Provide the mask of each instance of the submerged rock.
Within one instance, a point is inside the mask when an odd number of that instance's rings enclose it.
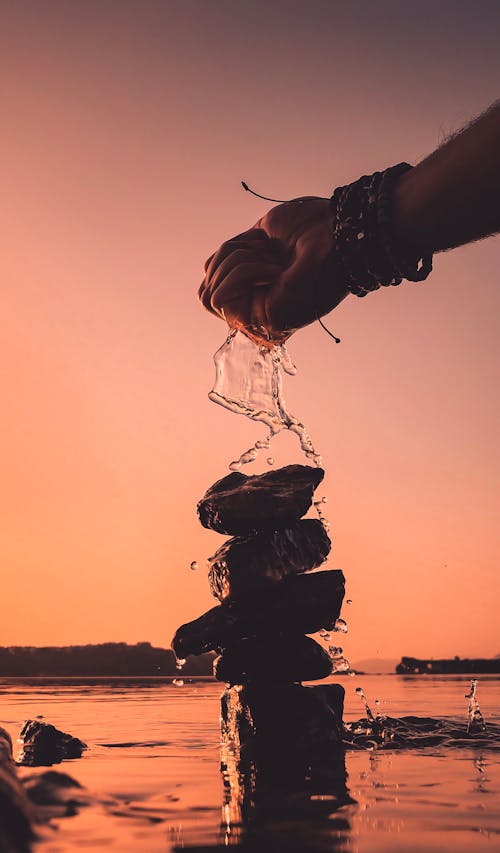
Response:
[[[231,685],[240,684],[271,682],[296,682],[323,679],[332,673],[332,660],[320,645],[310,638],[303,636],[286,637],[271,635],[245,640],[224,650],[221,656],[214,661],[214,674],[217,680],[225,682]]]
[[[177,657],[182,658],[213,650],[220,650],[241,640],[262,634],[281,633],[314,633],[323,627],[332,629],[339,615],[344,595],[344,576],[338,569],[307,574],[292,575],[270,589],[257,606],[255,602],[224,603],[213,608],[197,619],[180,627],[173,638],[172,647]]]
[[[344,690],[341,685],[335,684],[317,687],[305,687],[300,684],[271,684],[227,688],[221,698],[221,718],[222,736],[241,747],[251,744],[260,746],[265,751],[280,751],[283,746],[291,751],[332,743],[341,744],[343,726],[342,721]]]
[[[10,736],[4,729],[0,728],[0,850],[9,853],[27,853],[31,848],[31,843],[35,837],[33,826],[35,816],[34,811],[20,780],[17,775],[16,768],[12,753],[12,742]]]
[[[220,600],[230,599],[235,601],[262,590],[290,575],[306,572],[321,565],[326,558],[331,548],[331,542],[322,523],[315,519],[304,519],[285,529],[261,532],[233,538],[226,541],[210,559],[209,582],[213,595]]]
[[[218,481],[209,488],[197,507],[198,515],[203,526],[224,534],[235,535],[245,534],[252,530],[272,529],[289,526],[302,517],[308,510],[311,505],[314,491],[325,476],[321,468],[299,465],[289,465],[284,467],[258,475],[249,476],[235,472]]]
[[[19,739],[22,743],[22,749],[19,756],[18,763],[27,766],[48,766],[59,763],[65,759],[72,759],[81,757],[83,751],[87,749],[87,745],[79,739],[59,730],[52,725],[35,720],[26,720],[19,734]]]

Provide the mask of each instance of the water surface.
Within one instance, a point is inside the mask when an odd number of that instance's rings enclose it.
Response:
[[[0,724],[16,737],[23,720],[37,715],[86,741],[91,749],[80,759],[59,765],[95,794],[92,804],[76,816],[54,821],[37,847],[38,853],[63,853],[80,848],[131,851],[166,851],[184,848],[210,849],[243,844],[245,849],[342,850],[363,853],[407,851],[468,851],[500,849],[500,792],[498,743],[463,741],[451,748],[443,744],[423,748],[346,751],[346,795],[340,797],[328,787],[290,794],[288,810],[282,809],[287,798],[275,790],[267,805],[243,827],[233,824],[227,786],[220,772],[219,698],[222,686],[207,678],[175,686],[167,679],[116,679],[88,680],[0,679]],[[346,721],[363,717],[363,708],[354,688],[361,685],[372,707],[378,696],[382,713],[392,717],[406,715],[440,718],[466,731],[469,678],[465,676],[344,676],[335,678],[346,686]],[[488,726],[499,726],[500,678],[484,676],[479,679],[478,699]]]

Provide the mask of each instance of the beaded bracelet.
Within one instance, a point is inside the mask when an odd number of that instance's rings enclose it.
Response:
[[[414,281],[424,281],[432,270],[432,254],[417,258],[409,256],[396,241],[392,232],[392,198],[394,186],[398,178],[412,168],[408,163],[400,163],[381,172],[363,176],[353,183],[336,189],[331,197],[330,204],[333,216],[334,249],[333,254],[342,272],[345,283],[352,294],[362,297],[382,286],[399,285],[403,279]]]

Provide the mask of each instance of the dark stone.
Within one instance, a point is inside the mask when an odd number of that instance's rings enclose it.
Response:
[[[37,821],[46,822],[56,818],[71,816],[77,814],[82,806],[87,806],[91,804],[92,798],[79,782],[67,774],[52,770],[48,770],[42,773],[38,772],[23,778],[23,786],[30,800],[36,808]]]
[[[297,636],[286,638],[274,634],[253,639],[244,640],[230,648],[225,649],[221,656],[214,661],[214,674],[217,680],[225,682],[231,685],[268,682],[296,682],[323,679],[332,673],[332,662],[326,651],[316,642],[309,637]]]
[[[251,742],[254,747],[259,745],[263,752],[280,750],[283,746],[290,750],[311,749],[314,745],[341,742],[343,726],[342,721],[344,690],[341,685],[335,684],[316,687],[306,687],[301,685],[272,683],[228,688],[221,697],[221,723],[223,739],[230,739],[242,748]]]
[[[197,507],[198,515],[203,526],[224,534],[235,535],[245,534],[252,530],[272,529],[289,526],[304,515],[311,505],[314,491],[325,476],[321,468],[299,465],[289,465],[259,475],[247,476],[239,472],[235,472],[218,481],[209,488]]]
[[[12,742],[10,736],[4,729],[0,728],[0,851],[7,853],[27,853],[31,848],[31,843],[35,837],[33,826],[35,818],[34,811],[17,775],[16,768],[12,753]]]
[[[197,655],[212,650],[220,650],[243,639],[250,638],[263,633],[314,633],[323,627],[332,629],[339,615],[344,594],[344,576],[338,569],[307,574],[293,575],[272,586],[257,607],[254,602],[224,603],[213,608],[197,619],[182,626],[178,629],[172,642],[172,648],[178,658],[185,658],[189,655]]]
[[[19,739],[23,745],[19,756],[18,763],[27,766],[48,766],[59,763],[65,759],[72,759],[81,757],[83,751],[87,749],[87,745],[80,740],[59,730],[52,725],[35,720],[29,720],[24,723],[19,735]]]
[[[314,519],[304,519],[291,526],[282,530],[261,532],[228,539],[210,559],[209,581],[212,593],[217,598],[222,601],[229,598],[234,601],[262,591],[271,585],[282,580],[289,575],[305,572],[317,567],[323,563],[331,548],[330,540],[321,521]]]
[[[241,850],[263,851],[268,850],[315,853],[347,848],[350,843],[348,813],[342,806],[354,803],[348,791],[341,720],[324,701],[320,689],[293,685],[255,686],[225,690],[221,700],[221,769],[224,784],[223,821],[226,843],[236,843]],[[341,708],[343,689],[340,685],[327,685],[337,692],[337,707]]]

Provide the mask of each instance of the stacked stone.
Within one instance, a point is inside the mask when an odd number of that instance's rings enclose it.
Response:
[[[320,688],[302,688],[299,682],[323,679],[332,673],[332,660],[325,650],[308,635],[323,628],[332,629],[339,615],[344,593],[343,572],[331,570],[309,573],[324,563],[332,544],[320,519],[303,519],[312,503],[314,492],[324,476],[323,469],[297,465],[291,465],[259,475],[248,476],[238,472],[230,474],[211,486],[197,506],[200,522],[205,527],[230,536],[209,560],[209,582],[212,594],[220,603],[195,620],[180,627],[171,644],[179,659],[213,650],[219,653],[214,665],[215,678],[230,685],[222,701],[223,719],[231,712],[232,719],[245,717],[249,700],[254,711],[259,697],[271,686],[274,693],[278,690],[304,712],[304,702],[330,717],[337,738],[341,720],[343,691],[337,684]]]

